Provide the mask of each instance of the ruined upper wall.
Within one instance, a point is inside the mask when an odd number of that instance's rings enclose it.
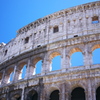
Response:
[[[21,54],[39,47],[42,46],[52,43],[56,42],[57,41],[66,40],[70,38],[80,37],[85,35],[94,34],[100,33],[100,1],[96,1],[98,2],[94,2],[86,4],[81,5],[63,10],[56,12],[52,14],[48,15],[43,18],[39,19],[34,22],[33,22],[18,30],[17,33],[18,33],[15,39],[11,40],[9,43],[4,46],[3,45],[0,49],[0,63],[6,62],[5,61],[10,59]]]

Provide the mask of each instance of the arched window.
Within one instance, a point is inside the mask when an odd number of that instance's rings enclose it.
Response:
[[[92,53],[93,57],[93,64],[100,64],[100,56],[99,58],[100,52],[100,48],[95,49]]]
[[[22,68],[19,75],[19,79],[21,79],[25,78],[26,71],[26,67],[27,68],[26,63]]]
[[[85,100],[85,93],[83,88],[79,87],[75,88],[71,93],[71,100]]]
[[[61,69],[61,56],[60,55],[55,57],[52,59],[51,71],[57,70]]]
[[[80,52],[76,52],[72,54],[71,57],[71,66],[82,66],[83,64],[83,54]]]
[[[15,72],[11,72],[9,76],[8,83],[9,83],[13,81],[14,73]]]
[[[15,68],[11,67],[7,69],[5,75],[5,82],[8,83],[12,82],[13,80],[14,73],[14,69]]]
[[[36,93],[32,95],[32,99],[30,100],[38,100],[38,94]]]
[[[41,57],[36,57],[33,61],[33,66],[34,64],[33,69],[33,75],[40,74],[42,69],[42,62],[43,62]]]
[[[61,69],[61,54],[57,52],[53,52],[50,56],[50,63],[51,61],[50,67],[50,71],[52,71]]]
[[[50,99],[48,100],[59,100],[59,90],[54,90],[50,95]]]
[[[36,74],[40,74],[41,73],[42,65],[42,60],[40,60],[36,63],[35,68],[36,66],[35,73]]]
[[[34,90],[33,90],[29,92],[27,96],[27,100],[38,100],[38,93]]]
[[[100,100],[100,86],[99,86],[96,91],[96,100]]]

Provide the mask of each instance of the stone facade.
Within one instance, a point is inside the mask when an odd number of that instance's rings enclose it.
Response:
[[[100,48],[100,1],[96,1],[98,2],[94,2],[77,6],[63,10],[57,12],[46,16],[33,22],[22,28],[17,31],[17,36],[7,44],[1,43],[0,46],[0,100],[33,100],[32,98],[38,98],[34,100],[54,100],[55,99],[50,99],[50,95],[53,91],[58,90],[59,92],[59,100],[77,100],[72,98],[73,90],[77,88],[80,88],[84,90],[85,98],[86,99],[77,99],[78,100],[98,100],[100,99],[96,99],[97,95],[96,90],[97,92],[97,88],[100,94],[100,64],[93,64],[92,57],[92,53],[95,49]],[[79,66],[71,67],[70,63],[70,59],[71,55],[76,52],[82,52],[82,53],[84,57],[84,64],[83,66]],[[54,71],[50,71],[50,66],[52,58],[57,56],[58,55],[62,56],[61,57],[61,69],[59,70]],[[40,60],[42,60],[42,69],[40,74],[37,74],[33,75],[33,74],[35,70],[35,64]],[[23,65],[27,66],[25,77],[23,79],[19,79],[19,76],[21,72]],[[11,82],[8,82],[11,72],[13,72],[14,73],[13,78]],[[34,96],[32,95],[37,94]]]

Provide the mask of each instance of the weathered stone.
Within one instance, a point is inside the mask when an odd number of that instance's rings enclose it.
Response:
[[[92,53],[95,49],[100,48],[100,1],[96,1],[98,2],[94,2],[86,4],[81,5],[60,11],[57,12],[50,15],[48,15],[43,18],[37,20],[20,29],[17,31],[18,33],[16,37],[8,43],[7,44],[1,43],[0,44],[0,100],[34,100],[32,99],[39,100],[51,100],[50,97],[53,91],[58,90],[59,92],[59,100],[71,100],[72,98],[72,91],[77,88],[77,89],[81,89],[81,87],[84,91],[86,100],[96,100],[96,91],[99,86],[100,88],[100,64],[93,64],[92,59]],[[84,66],[80,66],[72,67],[70,65],[70,59],[71,55],[75,52],[82,52],[82,53],[84,57]],[[56,57],[56,56],[60,55],[61,57],[61,70],[51,71],[51,66],[52,58]],[[40,60],[42,60],[42,70],[40,74],[34,75],[35,68],[35,64]],[[21,73],[21,70],[24,65],[28,66],[27,67],[26,74],[24,79],[20,79],[19,77]],[[11,72],[15,72],[11,83],[9,79]]]

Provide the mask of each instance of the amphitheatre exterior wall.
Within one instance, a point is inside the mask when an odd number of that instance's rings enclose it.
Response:
[[[95,49],[100,48],[100,1],[96,1],[98,2],[93,2],[62,10],[46,16],[35,21],[18,30],[17,33],[18,33],[16,37],[8,43],[7,44],[1,43],[0,46],[0,100],[30,100],[32,99],[28,98],[30,91],[36,91],[33,93],[37,92],[38,96],[38,100],[51,100],[50,98],[50,94],[55,90],[59,90],[59,100],[71,100],[71,93],[74,88],[80,87],[84,89],[85,95],[86,100],[96,100],[96,90],[100,85],[100,64],[93,64],[93,62],[92,53]],[[82,53],[84,57],[84,64],[83,66],[79,66],[71,67],[70,63],[70,59],[71,55],[75,52],[82,52]],[[50,70],[51,68],[50,64],[53,57],[58,56],[56,55],[61,55],[61,68],[60,70],[52,71]],[[42,60],[42,69],[40,74],[33,75],[35,68],[35,64],[40,60]],[[27,66],[25,78],[23,79],[18,79],[22,68],[26,63],[26,67]],[[14,72],[14,74],[12,82],[8,82],[9,77],[11,72]],[[22,97],[19,99],[17,98]]]

